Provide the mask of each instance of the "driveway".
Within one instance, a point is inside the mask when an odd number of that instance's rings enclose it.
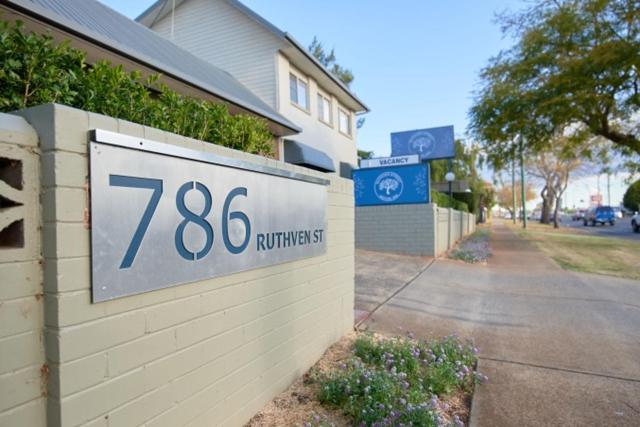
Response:
[[[357,249],[356,253],[355,272],[356,292],[355,301],[355,321],[356,325],[363,321],[375,310],[412,281],[434,261],[432,257],[411,256]]]
[[[479,370],[490,377],[489,382],[479,387],[474,397],[471,425],[483,426],[596,425],[637,426],[640,422],[640,282],[566,272],[538,250],[502,225],[496,225],[492,231],[491,244],[494,255],[488,265],[471,265],[449,260],[436,260],[410,283],[398,290],[364,322],[361,327],[387,333],[397,333],[399,328],[412,331],[419,336],[446,335],[456,331],[460,336],[474,337],[480,351]],[[358,288],[367,284],[358,282]],[[357,289],[357,295],[365,293]]]

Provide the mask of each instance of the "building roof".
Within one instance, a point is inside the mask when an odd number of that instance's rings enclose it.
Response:
[[[302,70],[312,75],[328,89],[332,87],[341,93],[350,100],[350,107],[357,112],[369,112],[369,108],[339,79],[335,76],[287,32],[281,30],[277,27],[237,0],[223,0],[228,4],[232,6],[260,25],[268,31],[284,42],[287,48],[283,49],[283,53],[292,57],[297,61],[306,63],[307,67],[304,67],[305,64],[297,64]],[[169,14],[175,3],[175,8],[179,7],[186,0],[157,0],[135,20],[150,28],[157,22]]]
[[[221,100],[262,117],[277,125],[283,135],[299,133],[301,129],[278,113],[228,73],[203,60],[183,49],[149,29],[106,6],[94,0],[5,0],[13,9],[77,36],[151,68],[164,75],[169,76],[210,94]]]

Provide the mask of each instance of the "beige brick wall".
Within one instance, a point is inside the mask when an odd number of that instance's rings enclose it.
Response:
[[[39,167],[38,139],[35,132],[23,118],[0,113],[0,422],[1,427],[25,426],[46,426],[45,413],[46,400],[44,396],[47,372],[42,334],[43,310],[42,268],[40,264],[40,234]],[[18,221],[22,221],[22,229],[12,232]]]
[[[87,131],[97,128],[206,151],[298,172],[327,177],[317,172],[186,138],[131,123],[56,105],[45,105],[20,112],[39,133],[42,153],[43,237],[46,353],[50,371],[48,390],[47,415],[50,426],[117,426],[242,425],[267,402],[313,364],[330,344],[352,328],[354,295],[354,225],[352,181],[329,175],[327,249],[324,255],[96,304],[90,304],[90,231],[83,222],[87,201],[85,186],[88,176]]]
[[[399,205],[363,206],[355,208],[356,222],[355,235],[356,239],[355,243],[356,247],[370,250],[428,256],[439,256],[454,246],[458,241],[475,230],[475,215],[447,208],[441,208],[434,204],[406,204]]]
[[[439,256],[455,246],[461,239],[475,231],[476,220],[475,215],[447,208],[436,207],[435,210],[437,219],[435,223],[437,227],[436,236],[436,255]]]

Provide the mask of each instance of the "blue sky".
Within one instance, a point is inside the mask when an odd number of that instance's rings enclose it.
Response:
[[[335,48],[338,62],[352,70],[355,76],[352,88],[371,109],[364,126],[358,133],[358,148],[375,151],[376,156],[387,156],[390,152],[390,132],[454,124],[456,136],[464,138],[468,122],[467,114],[472,102],[473,90],[477,88],[479,71],[486,65],[490,57],[511,45],[512,40],[503,38],[494,14],[508,10],[514,11],[526,6],[526,2],[519,0],[398,0],[394,1],[384,0],[242,0],[245,4],[283,30],[288,32],[307,47],[315,35],[328,48]],[[99,0],[133,19],[152,4],[154,0]],[[569,186],[568,203],[579,205],[595,192],[595,176],[590,180],[583,179]],[[613,177],[611,204],[618,204],[626,187],[623,176]],[[485,171],[485,179],[491,179],[491,172]]]
[[[335,48],[338,62],[352,70],[355,76],[352,88],[372,110],[358,136],[359,148],[375,151],[376,155],[388,155],[390,151],[390,132],[453,124],[457,135],[463,137],[467,123],[467,115],[478,72],[492,55],[508,45],[508,40],[503,40],[498,25],[493,22],[495,12],[522,7],[522,2],[515,0],[466,0],[456,1],[434,0],[355,0],[351,1],[325,0],[244,0],[245,4],[307,46],[316,35],[327,48]],[[154,1],[148,0],[100,0],[128,17],[135,17]]]

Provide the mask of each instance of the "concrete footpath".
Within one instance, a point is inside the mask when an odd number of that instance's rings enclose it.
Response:
[[[455,332],[462,336],[474,338],[480,350],[479,370],[489,377],[489,382],[479,387],[474,397],[471,426],[606,426],[640,426],[640,282],[564,271],[539,250],[499,223],[492,229],[491,242],[493,256],[486,266],[438,259],[408,285],[402,288],[364,322],[363,328],[395,334],[401,329],[422,336],[446,335]],[[356,295],[367,293],[361,289]]]

